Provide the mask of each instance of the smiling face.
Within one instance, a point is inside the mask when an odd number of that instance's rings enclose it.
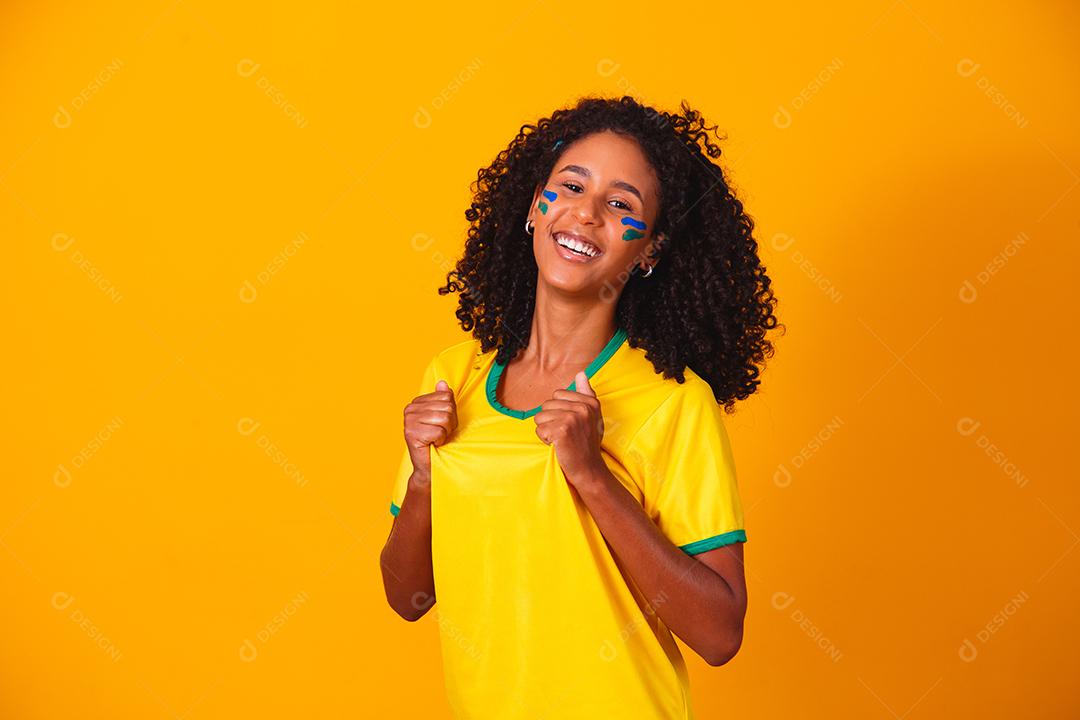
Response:
[[[567,292],[596,292],[602,288],[621,290],[634,266],[642,272],[655,263],[648,253],[655,248],[653,226],[659,211],[659,186],[655,172],[635,140],[611,131],[603,131],[583,137],[567,146],[557,161],[545,185],[536,189],[528,217],[534,222],[533,247],[539,273],[538,281]]]

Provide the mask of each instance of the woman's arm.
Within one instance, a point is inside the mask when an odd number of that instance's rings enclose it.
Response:
[[[381,553],[380,562],[387,601],[396,612],[410,622],[417,620],[425,614],[435,602],[431,544],[431,511],[430,476],[425,477],[415,470],[409,479],[405,499],[392,524],[390,534]]]
[[[435,391],[417,396],[405,407],[403,415],[404,437],[413,468],[400,509],[393,522],[390,533],[379,558],[387,599],[392,608],[406,620],[415,621],[424,615],[435,602],[431,541],[431,474],[430,445],[442,445],[449,439],[457,425],[456,403],[453,391],[445,380],[438,380]]]
[[[553,446],[567,481],[581,497],[609,545],[665,625],[713,666],[724,664],[736,654],[741,644],[747,602],[741,543],[730,544],[691,557],[671,542],[605,464],[600,451],[603,423],[598,400],[585,372],[579,372],[575,379],[577,391],[558,389],[534,417],[540,439]]]
[[[672,543],[649,517],[644,509],[607,467],[578,478],[572,484],[587,507],[603,535],[650,604],[666,625],[712,666],[722,665],[734,657],[741,645],[747,597],[743,567],[742,543],[737,542],[693,556],[687,554]]]

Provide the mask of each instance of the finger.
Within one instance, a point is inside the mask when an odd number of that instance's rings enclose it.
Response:
[[[451,403],[455,402],[452,390],[436,390],[431,392],[422,394],[415,397],[412,402],[446,401]]]
[[[421,424],[413,428],[411,435],[411,441],[415,447],[419,448],[429,444],[440,444],[444,442],[448,434],[444,427],[436,425]]]
[[[421,422],[426,422],[436,424],[440,423],[456,414],[454,406],[448,402],[436,400],[434,401],[415,403],[409,406],[405,412],[405,418],[411,417]]]
[[[455,405],[452,398],[445,393],[439,392],[417,397],[409,406],[415,410],[420,409],[420,410],[441,409],[449,411],[454,409]]]
[[[413,413],[413,422],[419,422],[428,425],[444,425],[450,422],[454,417],[454,413],[447,410],[443,410],[436,408],[422,408]]]
[[[597,397],[590,384],[588,377],[584,371],[579,371],[575,379],[575,387],[576,391],[593,398]]]
[[[579,392],[566,389],[558,389],[553,392],[551,399],[563,400],[567,400],[589,405],[599,409],[599,402],[595,395],[591,396]]]
[[[549,423],[556,421],[565,419],[566,411],[560,410],[542,410],[533,416],[534,422],[538,425]]]
[[[538,411],[533,417],[534,421],[538,424],[543,424],[556,421],[561,421],[572,425],[581,422],[587,418],[587,413],[574,409],[562,409],[556,408]],[[574,405],[581,407],[580,402]]]
[[[454,392],[445,380],[439,380],[436,384],[436,389],[431,392],[422,394],[417,396],[414,401],[429,399],[444,399],[453,401],[454,397]]]
[[[578,412],[587,411],[588,407],[587,403],[579,399],[553,399],[545,400],[541,405],[541,410],[560,410],[574,412]]]

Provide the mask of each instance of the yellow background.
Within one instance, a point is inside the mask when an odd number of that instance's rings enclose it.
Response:
[[[743,649],[729,665],[712,669],[686,650],[700,718],[1076,717],[1080,504],[1076,490],[1074,317],[1080,201],[1078,14],[1071,2],[965,4],[949,8],[922,0],[770,7],[539,2],[352,8],[347,3],[228,7],[200,0],[146,3],[6,3],[0,13],[0,235],[5,253],[2,433],[6,459],[0,491],[0,716],[7,718],[447,717],[434,614],[412,626],[386,606],[376,560],[391,523],[387,500],[401,446],[400,413],[431,354],[465,337],[452,318],[453,300],[434,293],[462,246],[469,183],[522,126],[587,93],[634,94],[666,110],[686,98],[727,135],[723,162],[751,214],[787,327],[759,394],[728,419],[746,512],[749,608]]]

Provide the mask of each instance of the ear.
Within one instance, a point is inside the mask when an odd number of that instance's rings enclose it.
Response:
[[[664,233],[657,233],[653,238],[648,248],[646,249],[645,254],[647,261],[639,265],[639,271],[643,273],[648,270],[648,265],[652,265],[654,270],[659,263],[658,258],[662,249],[666,245],[667,237]]]

